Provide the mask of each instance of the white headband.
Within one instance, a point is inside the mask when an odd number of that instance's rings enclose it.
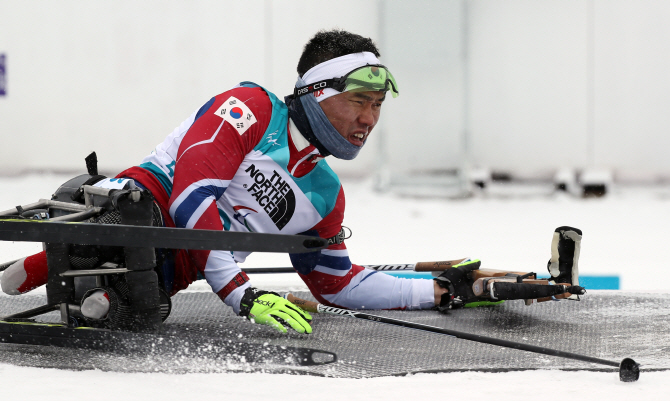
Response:
[[[308,85],[322,80],[342,77],[357,68],[369,65],[376,65],[381,63],[373,53],[369,52],[360,52],[346,55],[329,60],[315,66],[309,70],[302,76],[302,80]],[[342,93],[332,88],[327,88],[313,92],[318,103],[330,97]]]

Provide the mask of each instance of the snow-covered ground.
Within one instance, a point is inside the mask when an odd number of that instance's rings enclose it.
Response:
[[[386,377],[367,379],[346,379],[288,375],[254,374],[189,374],[181,375],[136,373],[131,374],[90,371],[78,372],[29,368],[0,365],[1,382],[0,393],[5,400],[57,400],[92,399],[98,401],[144,401],[229,400],[259,401],[334,400],[341,401],[398,400],[475,401],[479,400],[530,401],[549,399],[608,401],[629,400],[662,400],[670,394],[669,372],[644,373],[637,383],[620,383],[616,374],[591,372],[535,371],[498,373],[465,372],[436,374],[421,374],[405,377]]]
[[[549,255],[552,232],[557,226],[568,225],[584,230],[579,272],[583,275],[620,275],[622,291],[670,291],[670,270],[666,265],[670,257],[667,228],[670,217],[670,187],[658,186],[616,187],[609,196],[599,199],[578,199],[565,194],[548,194],[545,188],[494,188],[490,194],[463,200],[455,200],[402,197],[374,193],[369,182],[346,182],[347,208],[344,224],[352,229],[354,235],[346,242],[353,262],[360,264],[402,263],[470,257],[481,258],[484,267],[544,272]],[[621,383],[615,373],[544,371],[532,371],[501,373],[466,372],[366,379],[337,379],[301,376],[258,374],[190,374],[180,375],[135,373],[131,374],[94,371],[75,372],[0,365],[0,393],[3,399],[69,399],[81,397],[109,400],[157,399],[161,400],[208,399],[246,400],[345,399],[352,401],[376,399],[397,400],[434,398],[464,400],[492,399],[501,400],[534,400],[545,397],[618,400],[639,399],[665,399],[670,393],[670,372],[643,372],[637,383]],[[53,175],[0,178],[0,210],[46,198],[69,177]],[[253,275],[252,279],[257,287],[278,289],[305,288],[295,275]],[[41,250],[40,245],[25,243],[0,243],[3,262]],[[276,254],[254,254],[243,266],[289,266],[288,257]],[[204,290],[207,285],[200,282],[190,290]]]

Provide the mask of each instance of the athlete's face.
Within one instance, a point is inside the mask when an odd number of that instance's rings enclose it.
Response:
[[[363,146],[368,136],[378,121],[382,104],[385,98],[386,92],[380,91],[366,91],[364,92],[345,92],[328,98],[319,103],[326,116],[338,132],[348,141],[356,146]]]

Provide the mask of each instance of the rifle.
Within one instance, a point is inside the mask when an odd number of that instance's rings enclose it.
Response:
[[[582,295],[586,292],[584,288],[579,286],[574,286],[568,283],[556,283],[549,279],[538,279],[536,273],[507,270],[485,269],[478,269],[471,272],[469,279],[472,283],[472,291],[479,300],[494,301],[524,299],[526,305],[531,305],[533,301],[542,302],[567,298],[573,295]],[[434,276],[467,260],[467,258],[439,261],[421,262],[410,264],[362,265],[363,268],[386,272],[412,271],[417,272],[430,272]],[[257,273],[296,273],[292,267],[271,267],[269,268],[247,268],[241,269],[246,273],[252,274]]]

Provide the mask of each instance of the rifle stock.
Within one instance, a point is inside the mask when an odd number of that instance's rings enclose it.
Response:
[[[315,313],[319,313],[318,304],[317,302],[310,301],[302,299],[295,297],[293,294],[289,293],[284,296],[288,301],[299,307],[305,311]]]
[[[414,265],[414,271],[421,271],[428,272],[439,271],[443,271],[468,259],[463,257],[462,259],[428,262],[419,262]]]

